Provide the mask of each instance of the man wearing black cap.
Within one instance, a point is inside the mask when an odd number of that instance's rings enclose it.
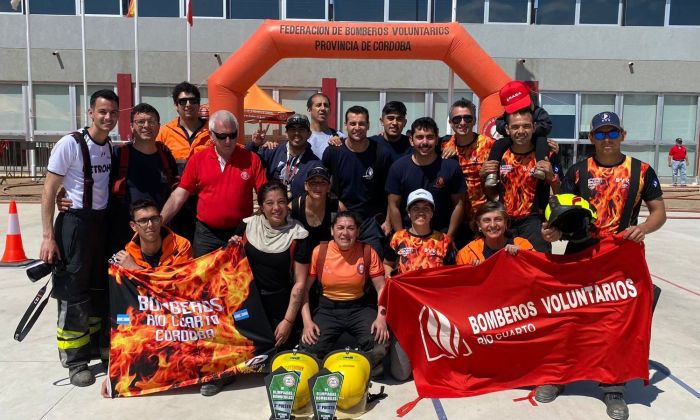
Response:
[[[678,186],[677,182],[680,174],[680,181],[681,187],[687,187],[687,179],[686,170],[688,162],[687,151],[686,147],[682,145],[682,138],[675,139],[676,145],[670,148],[668,158],[668,164],[672,169],[673,187]]]
[[[309,119],[305,115],[294,114],[286,121],[286,130],[288,141],[282,142],[272,149],[263,149],[264,138],[255,135],[252,141],[247,144],[246,148],[257,153],[266,169],[267,179],[279,179],[287,186],[289,198],[293,200],[304,193],[304,182],[306,178],[306,173],[313,168],[322,165],[319,158],[314,154],[308,141],[311,135]]]
[[[622,232],[624,238],[637,242],[643,242],[645,235],[660,229],[666,220],[666,212],[659,181],[653,169],[646,163],[621,153],[621,144],[627,135],[620,123],[619,117],[614,112],[602,112],[593,117],[588,138],[595,148],[595,155],[574,165],[568,170],[561,192],[576,194],[589,201],[597,211],[597,218],[592,236],[589,240],[577,243],[568,242],[566,254],[577,252],[597,243],[602,238]],[[625,384],[601,384],[608,415],[615,420],[628,419],[629,413],[624,397]],[[553,401],[563,389],[563,385],[541,385],[536,388],[535,400],[545,403]],[[543,238],[550,242],[561,239],[561,232],[544,224],[542,231]],[[649,215],[643,223],[637,224],[637,219],[643,199],[649,211]]]

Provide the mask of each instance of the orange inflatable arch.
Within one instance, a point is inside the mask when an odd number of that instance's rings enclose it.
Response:
[[[511,79],[476,42],[459,23],[432,24],[426,23],[369,23],[313,22],[266,20],[246,42],[216,71],[208,79],[209,102],[213,111],[225,109],[235,114],[239,121],[243,121],[243,101],[248,88],[280,60],[287,58],[436,60],[445,62],[474,92],[480,99],[479,119],[481,132],[497,116],[503,113],[497,91]]]

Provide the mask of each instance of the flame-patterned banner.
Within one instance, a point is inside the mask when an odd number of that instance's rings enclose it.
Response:
[[[112,396],[131,396],[148,394],[218,379],[223,375],[257,372],[262,370],[274,348],[273,334],[265,315],[248,262],[240,246],[232,245],[187,263],[150,270],[129,271],[115,265],[110,266],[110,307],[112,323],[109,374]]]
[[[541,384],[563,384],[580,380],[593,380],[605,383],[620,383],[637,378],[648,380],[648,361],[651,325],[652,285],[641,244],[610,237],[588,251],[570,256],[549,255],[524,250],[514,257],[502,250],[478,266],[445,267],[408,273],[389,279],[380,299],[386,305],[388,323],[411,360],[418,394],[424,398],[460,397]]]

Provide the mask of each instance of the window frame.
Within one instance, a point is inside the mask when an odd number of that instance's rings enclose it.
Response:
[[[119,14],[99,14],[85,13],[85,17],[123,17],[125,11],[123,7],[123,2],[120,0],[113,0],[119,2]],[[76,4],[76,15],[79,16],[81,15],[83,2],[82,0],[75,0]]]
[[[319,22],[330,21],[329,16],[329,0],[324,0],[324,12],[325,18],[321,19],[303,18],[293,18],[287,17],[287,0],[281,0],[280,3],[280,20],[299,21],[308,21]]]
[[[214,20],[227,19],[227,0],[221,0],[222,4],[222,16],[198,16],[193,14],[193,19],[212,19]],[[180,0],[180,18],[186,18],[186,0]]]
[[[533,3],[536,0],[527,0],[527,7],[526,22],[490,22],[490,4],[491,0],[485,0],[484,11],[484,24],[505,25],[529,25],[532,23],[532,19]]]
[[[393,0],[384,0],[384,22],[389,23],[432,23],[432,17],[431,15],[433,0],[427,0],[426,4],[427,8],[426,13],[426,20],[390,20],[390,2]]]

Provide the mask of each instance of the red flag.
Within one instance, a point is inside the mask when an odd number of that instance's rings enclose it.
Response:
[[[607,383],[620,383],[636,378],[648,381],[648,362],[651,324],[652,286],[642,246],[633,242],[610,238],[600,243],[591,255],[557,256],[522,251],[515,257],[501,251],[479,266],[446,267],[405,274],[389,280],[380,299],[386,306],[388,323],[412,361],[416,387],[420,397],[460,397],[477,395],[500,390],[551,383],[567,383],[580,380],[591,380]]]
[[[192,0],[187,0],[186,5],[186,19],[190,26],[193,26],[193,17]]]
[[[136,10],[136,1],[138,0],[130,0],[130,2],[127,11],[126,17],[128,17],[130,18],[135,16]]]

